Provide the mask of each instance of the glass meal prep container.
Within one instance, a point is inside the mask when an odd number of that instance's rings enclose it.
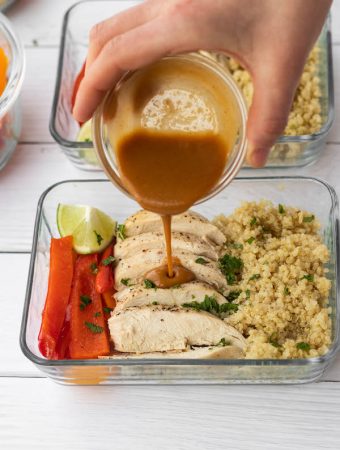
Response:
[[[74,82],[86,58],[89,32],[93,25],[121,11],[139,3],[138,1],[107,0],[97,1],[89,0],[75,4],[65,14],[62,33],[57,78],[50,122],[50,132],[65,154],[78,168],[86,170],[102,170],[94,152],[92,142],[77,142],[77,135],[79,131],[79,126],[72,116],[71,103]],[[334,106],[333,74],[331,44],[330,19],[328,19],[320,36],[317,43],[319,50],[319,60],[316,74],[320,79],[321,126],[319,131],[313,134],[297,136],[281,136],[273,149],[271,156],[267,164],[266,168],[303,166],[315,162],[322,151],[322,145],[325,141],[334,117]]]
[[[4,15],[0,13],[0,46],[8,59],[7,80],[6,86],[0,98],[0,170],[5,166],[15,149],[21,132],[21,110],[18,98],[21,90],[24,75],[25,65],[25,55],[21,44],[15,34],[10,22]]]
[[[310,211],[317,216],[321,224],[321,232],[330,253],[330,260],[328,264],[328,276],[332,283],[329,301],[331,307],[332,343],[329,350],[325,355],[316,358],[281,360],[276,359],[202,360],[147,359],[133,360],[48,360],[41,356],[38,347],[38,336],[41,324],[41,317],[47,290],[49,267],[49,247],[51,237],[59,237],[56,221],[56,211],[59,203],[78,204],[88,204],[101,209],[121,223],[130,215],[140,209],[137,203],[127,197],[106,180],[74,180],[62,182],[51,187],[44,192],[38,204],[29,274],[21,330],[20,342],[23,353],[42,371],[57,382],[68,384],[116,384],[171,383],[175,384],[192,383],[206,384],[268,383],[301,383],[313,381],[319,378],[333,359],[339,347],[339,253],[340,249],[339,238],[338,200],[335,191],[327,183],[313,178],[295,177],[241,177],[234,180],[229,187],[205,203],[193,208],[210,219],[219,214],[230,214],[241,202],[267,199],[276,204],[285,204]]]

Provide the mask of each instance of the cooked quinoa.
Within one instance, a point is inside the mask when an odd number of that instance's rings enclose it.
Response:
[[[331,331],[330,310],[328,300],[331,284],[327,277],[325,265],[329,259],[328,248],[323,244],[319,231],[320,226],[316,218],[311,213],[283,205],[275,206],[267,201],[245,203],[230,216],[218,216],[214,222],[227,237],[225,253],[240,259],[244,265],[234,285],[230,286],[230,291],[242,291],[234,302],[238,304],[238,311],[228,316],[226,320],[247,338],[246,358],[301,358],[318,356],[326,353],[331,342]]]
[[[320,57],[320,48],[315,46],[310,53],[308,57],[298,86],[296,91],[286,127],[283,134],[293,136],[312,134],[320,130],[322,124],[321,111],[321,99],[320,79],[317,74],[317,70]],[[254,90],[250,73],[241,66],[235,59],[219,54],[214,54],[206,52],[201,52],[206,55],[212,57],[229,70],[242,92],[249,107],[251,105]]]

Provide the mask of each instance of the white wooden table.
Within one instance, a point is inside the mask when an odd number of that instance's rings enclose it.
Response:
[[[62,16],[73,0],[21,0],[8,13],[25,45],[27,58],[27,71],[22,97],[24,124],[21,141],[13,158],[0,176],[0,449],[65,449],[69,450],[124,449],[245,449],[249,450],[278,449],[340,449],[340,355],[319,383],[297,386],[163,386],[69,387],[57,385],[47,379],[22,355],[18,344],[20,323],[26,284],[36,204],[41,192],[54,182],[69,178],[101,177],[101,175],[81,172],[72,166],[54,143],[48,131],[48,123],[54,86]],[[334,126],[321,160],[314,166],[299,170],[301,174],[318,176],[333,184],[340,197],[340,117]],[[333,51],[335,71],[336,99],[340,99],[340,0],[335,0],[333,11]],[[339,114],[340,101],[335,106]]]

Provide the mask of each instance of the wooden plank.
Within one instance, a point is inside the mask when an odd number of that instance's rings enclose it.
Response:
[[[39,145],[19,145],[11,160],[1,173],[0,184],[1,191],[0,200],[0,251],[30,251],[36,209],[38,200],[43,191],[56,182],[67,179],[103,178],[103,174],[80,171],[73,166],[67,159],[56,144]]]
[[[0,328],[0,359],[1,363],[0,368],[0,377],[8,376],[23,377],[29,377],[33,376],[44,377],[44,376],[22,353],[19,347],[19,338],[21,319],[26,288],[28,270],[30,255],[26,254],[0,254],[0,274],[7,274],[2,279],[0,295],[0,301],[1,317],[4,319]],[[340,353],[331,368],[323,375],[323,380],[334,381],[340,381]]]
[[[49,130],[49,123],[54,92],[57,67],[57,63],[59,52],[58,48],[26,48],[26,73],[21,96],[21,101],[23,118],[22,122],[23,124],[22,133],[20,139],[21,142],[54,142]]]
[[[284,450],[317,450],[338,448],[340,437],[340,383],[325,383],[316,385],[283,387],[277,386],[258,387],[242,386],[224,387],[212,386],[206,389],[201,386],[145,386],[105,387],[97,388],[87,387],[69,388],[58,386],[47,380],[25,379],[0,379],[1,418],[0,425],[0,441],[4,449],[42,449],[103,450],[115,448],[129,450],[169,449],[188,450],[198,449],[211,450],[226,448],[241,450],[279,449]]]

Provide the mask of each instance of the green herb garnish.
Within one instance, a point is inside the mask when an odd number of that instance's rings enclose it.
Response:
[[[145,288],[149,289],[154,288],[156,289],[157,288],[155,284],[155,283],[148,279],[144,279],[144,284]]]
[[[105,307],[103,309],[106,314],[110,314],[113,310],[113,308]]]
[[[127,236],[126,235],[125,225],[123,224],[117,224],[116,233],[118,238],[122,240],[125,240]]]
[[[84,142],[91,142],[91,139],[90,138],[86,138],[85,137]]]
[[[278,348],[282,347],[281,343],[280,345],[278,341],[277,333],[273,333],[270,337],[269,339],[269,343],[276,348]]]
[[[101,312],[96,312],[94,315],[95,319],[96,318],[101,316]]]
[[[250,237],[250,238],[245,241],[249,244],[251,244],[255,241],[255,237]]]
[[[220,338],[222,339],[216,344],[216,346],[220,346],[222,347],[231,345],[230,341],[228,341],[224,338]]]
[[[154,301],[153,300],[152,305],[157,305],[160,304],[156,301]]]
[[[255,217],[253,217],[250,222],[250,226],[252,226],[256,225],[257,221],[257,218]]]
[[[97,232],[96,230],[93,230],[94,234],[95,234],[98,246],[100,246],[102,241],[103,241],[103,237],[98,233]]]
[[[280,214],[285,214],[285,209],[283,205],[281,204],[278,205],[278,210]]]
[[[309,346],[311,345],[305,342],[300,342],[296,344],[296,348],[300,350],[307,351],[309,351],[311,347]]]
[[[218,315],[226,312],[237,311],[238,305],[231,303],[227,303],[219,304],[215,298],[206,295],[202,302],[192,301],[194,302],[186,303],[182,304],[182,307],[186,308],[190,308],[194,309],[198,311],[205,311],[215,315]]]
[[[203,265],[208,264],[208,261],[201,257],[198,257],[195,261],[195,263]]]
[[[253,274],[249,279],[249,281],[256,280],[260,278],[262,276],[259,274]]]
[[[232,302],[238,298],[242,291],[238,290],[234,290],[236,291],[231,291],[226,297],[226,298],[228,302]]]
[[[107,266],[111,264],[115,261],[115,257],[111,256],[108,257],[102,260],[102,265]]]
[[[243,248],[243,244],[239,243],[233,243],[231,244],[232,248],[237,249],[238,249],[242,250]]]
[[[98,272],[98,267],[96,263],[95,262],[90,265],[90,269],[93,274],[97,274]]]
[[[306,274],[308,275],[304,275],[301,279],[301,280],[305,279],[310,282],[313,282],[314,280],[314,275],[312,274]]]
[[[87,328],[94,334],[99,334],[103,332],[104,330],[104,328],[91,322],[89,322],[85,321],[84,323]]]
[[[284,287],[284,293],[285,297],[286,295],[290,295],[290,291],[288,287]]]
[[[123,278],[122,280],[121,278],[121,283],[126,286],[130,286],[130,278]]]
[[[246,298],[250,298],[250,295],[251,293],[249,289],[248,288],[245,292],[246,294]]]
[[[312,216],[307,216],[303,217],[303,222],[305,223],[309,223],[313,221],[314,221],[315,217],[314,215],[310,215]]]
[[[238,305],[233,303],[225,303],[220,305],[219,306],[219,313],[234,312],[238,311]]]
[[[219,259],[219,268],[226,278],[228,284],[231,285],[235,284],[238,278],[239,277],[243,267],[243,261],[239,258],[232,256],[228,254],[225,254],[224,256]]]
[[[85,295],[81,295],[80,298],[80,309],[83,311],[86,307],[92,303],[92,301],[90,297]]]

